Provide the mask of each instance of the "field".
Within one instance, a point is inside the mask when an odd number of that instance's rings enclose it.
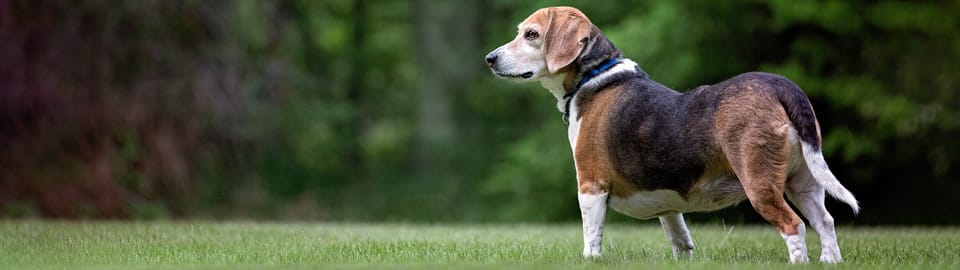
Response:
[[[277,223],[78,222],[0,221],[0,268],[5,269],[276,269],[385,269],[505,268],[552,269],[770,269],[775,267],[800,268],[788,265],[784,244],[775,230],[766,226],[691,225],[696,247],[694,260],[677,262],[672,259],[668,242],[656,222],[609,225],[605,233],[604,257],[595,261],[580,258],[581,240],[578,224],[548,225],[464,225]],[[960,228],[865,228],[840,226],[837,231],[846,262],[838,266],[815,263],[820,250],[815,234],[807,235],[812,263],[806,267],[821,269],[960,269]]]

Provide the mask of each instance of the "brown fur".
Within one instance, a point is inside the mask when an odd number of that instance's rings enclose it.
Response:
[[[579,193],[596,194],[612,191],[615,196],[626,196],[636,190],[635,186],[625,181],[611,166],[610,155],[607,151],[605,139],[608,135],[610,122],[605,120],[609,114],[609,109],[622,89],[621,87],[613,87],[594,96],[591,101],[580,107],[581,121],[576,151],[574,155],[578,174]]]
[[[574,157],[578,174],[578,189],[580,193],[591,194],[611,193],[615,197],[627,198],[638,192],[665,189],[675,190],[685,198],[692,192],[719,194],[708,189],[718,187],[714,181],[739,181],[746,196],[757,211],[785,234],[796,234],[801,220],[788,206],[783,196],[788,174],[787,162],[792,150],[783,125],[791,125],[791,118],[778,99],[776,79],[762,74],[742,75],[716,85],[697,88],[685,99],[677,93],[651,81],[638,69],[640,80],[630,80],[630,84],[617,84],[581,91],[573,102],[579,109],[580,127]],[[572,89],[579,79],[577,75],[611,57],[619,57],[619,53],[585,15],[572,7],[539,9],[519,25],[520,36],[506,47],[518,46],[525,31],[539,31],[543,36],[544,53],[550,74],[565,74],[564,89]],[[732,190],[728,193],[718,192],[724,196],[735,196],[741,190]],[[672,115],[663,110],[671,107],[682,112]],[[672,146],[683,155],[670,155]],[[670,138],[669,132],[675,132],[683,137]]]
[[[788,142],[788,136],[781,127],[790,124],[788,116],[776,98],[766,93],[764,87],[751,81],[739,86],[741,90],[738,95],[724,99],[718,109],[715,125],[718,142],[732,170],[738,177],[751,204],[758,213],[785,234],[794,235],[801,221],[798,215],[789,207],[783,196],[787,173],[787,160],[791,153],[791,148]]]
[[[579,10],[573,9],[549,9],[542,12],[538,12],[531,16],[534,20],[542,22],[545,16],[548,18],[547,30],[545,32],[545,38],[544,43],[548,70],[554,74],[561,69],[570,65],[577,58],[584,47],[584,43],[589,36],[591,23]]]
[[[519,33],[514,40],[487,54],[485,59],[496,76],[524,80],[539,80],[558,100],[558,107],[571,124],[568,130],[573,146],[583,227],[585,257],[600,256],[604,214],[608,205],[623,214],[642,219],[658,217],[673,245],[675,257],[692,257],[693,242],[682,218],[682,213],[717,210],[747,199],[757,212],[777,228],[785,238],[791,262],[807,262],[803,223],[784,198],[785,191],[821,236],[823,262],[842,262],[831,217],[822,203],[826,192],[847,203],[857,212],[859,207],[853,195],[838,183],[823,160],[819,125],[810,102],[799,86],[780,75],[758,72],[740,74],[722,82],[679,93],[653,81],[635,62],[623,58],[620,51],[578,9],[567,7],[552,7],[538,10],[518,26]]]

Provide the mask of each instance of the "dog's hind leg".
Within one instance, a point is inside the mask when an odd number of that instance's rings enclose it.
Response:
[[[679,259],[691,259],[693,253],[694,245],[688,229],[681,213],[659,216],[660,222],[667,236],[672,243],[674,258]]]
[[[778,229],[781,235],[786,243],[791,263],[804,263],[808,261],[805,240],[805,226],[800,218],[789,206],[783,197],[783,188],[782,184],[778,186],[771,180],[778,176],[782,178],[782,172],[778,175],[771,173],[748,172],[743,176],[739,176],[744,185],[745,192],[751,204],[757,212]]]
[[[821,243],[821,249],[820,262],[837,263],[842,261],[840,250],[837,241],[833,217],[830,214],[825,207],[824,203],[825,195],[825,190],[811,175],[807,168],[802,168],[796,175],[789,179],[787,186],[787,196],[806,218],[809,222],[811,227],[818,233]]]
[[[786,243],[791,263],[804,263],[808,261],[805,240],[805,227],[801,219],[790,207],[784,198],[784,191],[786,179],[787,159],[789,152],[785,133],[767,131],[761,128],[748,129],[741,140],[727,149],[728,158],[734,171],[743,186],[746,196],[756,211],[779,230]]]

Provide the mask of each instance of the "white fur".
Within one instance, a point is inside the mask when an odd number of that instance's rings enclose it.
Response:
[[[614,196],[610,200],[610,207],[619,212],[638,219],[648,219],[668,214],[707,211],[715,210],[727,207],[743,200],[745,196],[742,189],[735,180],[731,181],[718,179],[708,181],[713,185],[708,185],[692,190],[685,198],[675,191],[663,189],[650,191],[639,191],[626,198]]]
[[[678,213],[677,214],[660,216],[659,219],[662,226],[668,238],[672,243],[674,258],[679,259],[688,259],[692,258],[694,244],[684,220],[682,214]]]
[[[842,262],[842,258],[839,246],[837,242],[835,227],[833,218],[825,207],[825,189],[818,181],[814,179],[809,169],[805,169],[798,171],[796,175],[791,178],[788,184],[787,196],[809,222],[814,231],[818,233],[821,244],[821,250],[820,261],[828,263],[837,263]]]
[[[620,62],[611,67],[607,70],[601,73],[587,81],[581,88],[586,88],[595,87],[600,83],[606,81],[609,77],[619,73],[626,72],[634,72],[639,69],[638,64],[631,60],[626,58],[622,58]]]
[[[790,155],[787,162],[787,174],[790,175],[795,173],[806,167],[805,162],[803,158],[800,141],[797,132],[798,131],[791,126],[793,125],[789,123],[782,126],[781,125],[780,132],[786,132],[787,136],[788,144],[790,147]]]
[[[781,235],[785,242],[787,246],[789,258],[791,263],[804,263],[808,262],[807,251],[805,243],[805,227],[803,223],[799,224],[797,229],[798,233],[794,235],[788,235],[781,233]]]
[[[566,75],[560,74],[561,75],[549,76],[545,76],[540,78],[541,85],[551,93],[557,100],[557,106],[558,110],[562,112],[564,111],[566,102],[563,96],[566,95],[567,90],[562,86],[566,78]],[[571,104],[572,107],[574,104]]]
[[[619,212],[632,217],[640,219],[649,219],[667,213],[682,213],[681,209],[686,209],[689,203],[675,191],[662,189],[664,190],[643,191],[637,192],[627,198],[622,198],[614,195],[610,200],[610,207]]]
[[[580,120],[578,117],[578,112],[579,114],[578,107],[575,105],[571,104],[570,108],[568,130],[568,138],[572,151],[575,155],[576,151],[576,148],[579,135],[580,124]]]
[[[608,193],[596,194],[591,194],[579,193],[578,197],[583,225],[583,239],[584,243],[583,256],[587,258],[600,257],[602,248],[602,235],[605,216],[609,195]],[[561,75],[549,77],[545,76],[540,79],[542,85],[550,91],[558,100],[557,106],[562,113],[565,109],[569,109],[568,139],[571,147],[571,151],[575,154],[577,145],[580,126],[579,111],[576,102],[570,102],[569,108],[566,108],[567,100],[565,97],[567,90],[563,88],[563,83],[566,77]],[[587,84],[597,81],[616,73],[622,72],[622,70],[615,67],[604,72],[587,82]],[[578,93],[568,98],[572,100],[576,100]],[[636,64],[631,61],[627,60],[635,66]],[[686,224],[682,224],[684,230]],[[617,66],[625,64],[621,63]]]
[[[596,194],[579,193],[578,197],[583,225],[584,257],[597,257],[601,255],[603,226],[607,205],[622,213],[636,218],[645,219],[659,216],[661,224],[673,246],[674,256],[688,258],[692,256],[693,243],[681,213],[685,212],[717,210],[741,201],[745,198],[743,190],[738,181],[730,176],[720,176],[720,179],[709,179],[694,187],[683,197],[676,192],[668,190],[640,191],[627,198],[609,197],[608,193]],[[823,249],[819,260],[825,262],[842,262],[836,239],[833,219],[824,207],[824,197],[827,192],[851,206],[856,214],[860,209],[854,196],[839,183],[828,167],[821,152],[810,145],[799,141],[796,130],[788,124],[781,127],[781,132],[787,132],[793,154],[788,161],[788,170],[791,174],[798,173],[791,180],[787,195],[807,218],[820,236]],[[576,152],[580,124],[577,103],[571,101],[568,109],[565,96],[569,91],[563,87],[568,75],[550,73],[547,66],[542,39],[526,40],[522,35],[529,30],[543,32],[542,26],[530,23],[520,23],[517,36],[513,41],[495,50],[492,54],[499,60],[491,64],[491,69],[496,75],[515,80],[537,80],[557,98],[557,107],[562,112],[569,109],[568,137],[572,152]],[[807,262],[807,252],[804,240],[805,228],[801,222],[796,235],[782,235],[787,246],[791,263]],[[617,64],[587,81],[582,87],[594,88],[608,81],[615,74],[639,70],[638,64],[629,59],[622,59]],[[530,78],[522,78],[530,74]]]
[[[827,167],[822,155],[819,151],[813,151],[811,145],[801,142],[795,129],[788,124],[784,126],[787,131],[792,154],[788,162],[788,171],[793,175],[789,180],[786,192],[787,197],[797,208],[805,218],[809,221],[810,225],[819,236],[821,244],[821,251],[820,262],[837,263],[842,262],[842,256],[837,242],[834,222],[833,218],[825,207],[825,184],[821,179],[833,180],[834,188],[840,187],[841,193],[846,193],[851,201],[843,200],[852,206],[855,212],[859,210],[853,195],[839,184]],[[819,173],[821,178],[814,178],[814,172]],[[811,166],[811,160],[815,165]]]
[[[513,41],[498,48],[494,52],[498,55],[497,62],[491,68],[495,75],[510,79],[517,80],[537,80],[542,78],[541,76],[548,75],[546,61],[542,45],[542,40],[538,39],[533,41],[526,40],[519,36],[522,33],[518,33],[518,37]],[[534,73],[532,77],[524,79],[516,76],[528,72]]]
[[[563,83],[566,79],[566,75],[557,75],[555,76],[544,76],[540,78],[541,85],[549,91],[556,97],[558,110],[565,113],[565,109],[569,109],[568,119],[569,123],[568,128],[568,139],[571,145],[571,149],[575,154],[580,124],[578,112],[578,107],[575,101],[580,92],[568,98],[571,100],[569,108],[567,108],[567,98],[563,98],[567,94],[567,90],[563,87]],[[612,75],[623,72],[633,72],[638,69],[638,65],[630,59],[624,58],[617,64],[587,81],[582,87],[594,87],[596,84],[605,80]]]
[[[583,225],[583,239],[584,243],[583,256],[586,258],[599,257],[601,254],[603,229],[607,203],[608,193],[594,194],[579,193],[578,198]]]
[[[544,40],[540,38],[529,40],[523,37],[524,33],[529,30],[536,31],[542,33],[544,26],[533,23],[527,23],[525,22],[518,25],[518,32],[514,39],[510,42],[496,49],[493,53],[498,56],[496,63],[491,66],[492,71],[498,76],[504,77],[514,80],[538,80],[545,76],[550,76],[547,66],[544,46]],[[530,71],[534,76],[525,79],[517,76]]]
[[[853,210],[855,214],[860,212],[860,208],[858,202],[852,193],[842,186],[829,169],[822,154],[819,150],[815,150],[812,145],[802,142],[802,148],[803,156],[810,171],[813,177],[820,185],[824,187],[827,193],[849,205]]]

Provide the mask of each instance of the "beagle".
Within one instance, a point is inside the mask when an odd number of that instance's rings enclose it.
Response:
[[[694,245],[681,213],[722,209],[747,199],[757,212],[778,229],[785,242],[791,263],[807,263],[804,223],[784,199],[784,194],[797,207],[820,237],[822,247],[820,262],[834,263],[842,261],[835,233],[834,222],[824,205],[825,192],[850,205],[856,214],[860,210],[854,195],[841,185],[829,169],[822,154],[819,126],[808,98],[796,84],[779,75],[759,72],[744,73],[722,82],[679,93],[652,80],[635,62],[622,57],[621,53],[581,11],[570,7],[551,7],[538,10],[518,25],[518,33],[515,39],[486,55],[486,61],[495,76],[521,81],[538,81],[557,98],[557,106],[569,123],[567,133],[574,159],[582,220],[585,257],[600,257],[605,212],[608,206],[619,212],[638,219],[658,218],[672,244],[675,258],[691,258]]]

